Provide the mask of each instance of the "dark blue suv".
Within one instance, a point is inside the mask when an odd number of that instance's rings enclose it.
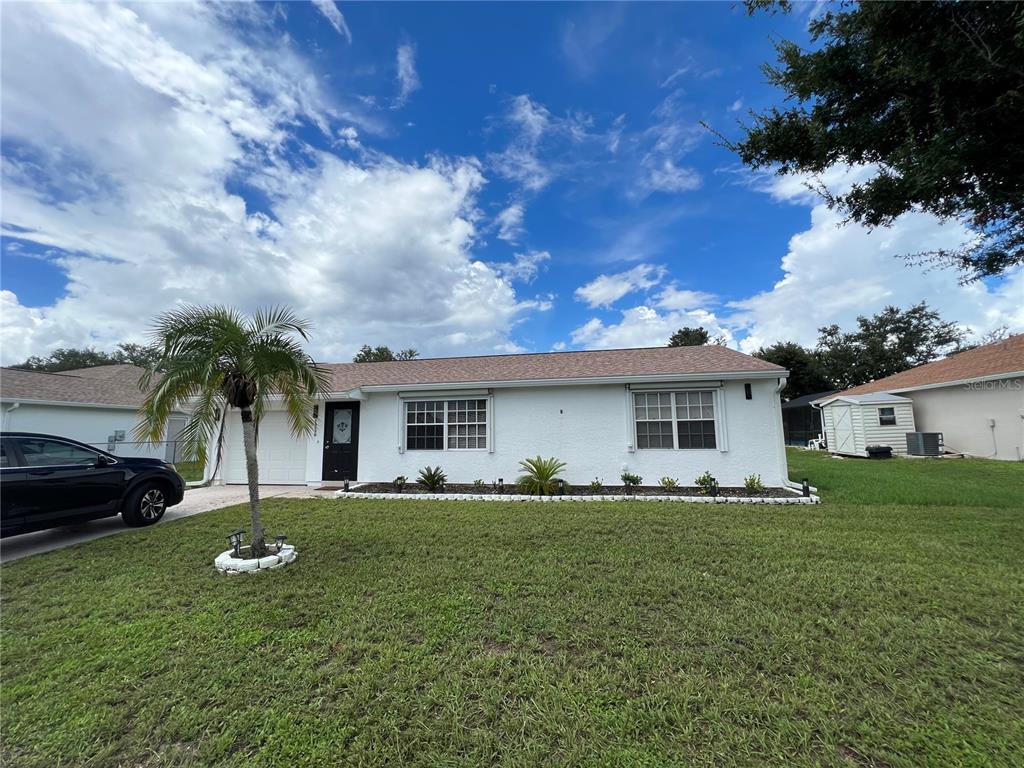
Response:
[[[0,536],[10,536],[120,514],[127,525],[139,527],[157,523],[168,507],[181,503],[185,488],[184,481],[172,465],[157,459],[116,456],[70,439],[51,435],[12,432],[0,434]]]

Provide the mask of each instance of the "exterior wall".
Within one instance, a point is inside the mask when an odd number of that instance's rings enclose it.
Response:
[[[753,399],[745,400],[743,381],[726,381],[716,416],[727,439],[727,445],[719,438],[719,448],[699,450],[648,449],[631,452],[626,445],[633,443],[631,411],[632,400],[623,385],[562,386],[496,389],[493,395],[491,434],[494,450],[464,451],[400,451],[399,400],[395,393],[372,393],[361,403],[358,476],[361,481],[388,481],[401,474],[413,480],[423,466],[440,464],[452,482],[470,482],[477,478],[489,483],[500,477],[510,484],[520,473],[518,461],[537,455],[556,457],[568,463],[564,476],[570,484],[586,484],[596,477],[608,484],[619,484],[619,475],[627,469],[644,477],[644,484],[656,484],[662,476],[672,476],[687,485],[707,469],[725,486],[741,485],[746,474],[760,474],[765,485],[781,486],[786,478],[779,397],[775,391],[776,380],[751,380]],[[310,481],[320,480],[322,462],[323,408],[316,439],[310,441],[306,475]]]
[[[1024,456],[1024,378],[1015,378],[907,392],[900,394],[913,399],[918,431],[943,433],[946,449],[980,457],[1020,461]],[[989,419],[994,419],[994,426],[990,426]]]
[[[906,433],[916,431],[914,410],[912,403],[894,404],[866,404],[855,406],[855,410],[859,412],[863,444],[858,446],[859,450],[866,451],[866,447],[870,445],[887,445],[892,448],[894,454],[903,455],[907,453]],[[890,407],[894,408],[896,419],[896,424],[891,426],[883,426],[879,425],[878,409],[884,407]]]
[[[107,408],[88,406],[43,405],[24,403],[10,411],[11,403],[4,403],[0,408],[3,412],[3,431],[35,432],[70,438],[104,450],[108,449],[108,438],[117,430],[124,430],[127,442],[116,444],[113,453],[124,456],[165,458],[165,445],[153,446],[147,443],[132,443],[132,432],[138,421],[137,411],[131,408]]]

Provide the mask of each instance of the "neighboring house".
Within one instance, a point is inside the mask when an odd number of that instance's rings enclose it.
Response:
[[[823,433],[820,409],[813,406],[814,402],[838,391],[832,390],[802,396],[785,402],[781,405],[784,432],[787,445],[807,447],[809,441],[818,439]]]
[[[413,483],[421,468],[440,464],[452,482],[513,482],[520,473],[519,460],[539,455],[567,461],[564,477],[570,484],[586,484],[595,478],[617,485],[624,470],[640,474],[649,485],[668,475],[687,485],[708,470],[725,486],[741,485],[747,475],[758,474],[766,485],[782,486],[787,480],[779,394],[788,374],[783,368],[718,345],[690,347],[548,353],[326,365],[332,376],[331,393],[315,406],[316,430],[312,437],[296,440],[290,435],[286,415],[277,403],[259,424],[258,456],[262,483],[297,483],[389,481],[402,474]],[[233,410],[226,424],[224,450],[215,480],[230,483],[246,482],[240,419]]]
[[[144,399],[138,385],[143,369],[126,363],[52,373],[11,368],[0,369],[0,409],[3,430],[46,433],[71,438],[123,456],[150,456],[172,461],[176,459],[173,438],[186,422],[185,413],[171,416],[168,429],[169,443],[155,445],[133,442],[132,432],[138,420],[137,412]]]
[[[821,408],[829,450],[863,456],[863,448],[857,441],[859,418],[866,444],[889,444],[896,453],[906,453],[905,432],[942,432],[946,451],[987,458],[1019,461],[1024,459],[1024,335],[1015,335],[1003,341],[979,347],[820,399],[815,404]]]

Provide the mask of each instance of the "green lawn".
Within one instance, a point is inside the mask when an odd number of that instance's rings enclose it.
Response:
[[[284,531],[300,549],[300,561],[280,572],[221,578],[211,567],[228,531],[246,523],[246,509],[238,507],[123,534],[3,566],[0,713],[3,764],[13,766],[365,766],[596,765],[619,766],[1018,766],[1024,763],[1024,466],[978,461],[856,461],[792,452],[792,476],[819,486],[826,502],[814,507],[601,503],[575,504],[269,500],[265,507],[270,533]]]
[[[175,464],[176,470],[186,482],[199,481],[203,479],[203,472],[204,466],[202,463],[194,461],[180,461]]]

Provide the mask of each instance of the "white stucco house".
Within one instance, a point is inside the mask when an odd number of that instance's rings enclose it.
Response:
[[[823,398],[814,403],[821,409],[823,428],[829,451],[850,455],[865,455],[867,444],[888,444],[898,455],[907,453],[906,432],[942,433],[945,452],[1010,461],[1024,461],[1024,333],[999,342],[982,346]]]
[[[51,373],[10,368],[0,369],[0,415],[3,431],[35,432],[66,437],[124,456],[146,456],[172,461],[176,459],[173,439],[186,422],[185,413],[172,415],[168,427],[168,442],[155,445],[133,441],[132,432],[138,421],[137,412],[144,399],[137,383],[144,371],[134,365],[116,364]]]
[[[452,482],[512,480],[520,474],[519,460],[537,455],[554,456],[568,463],[563,477],[571,484],[585,484],[596,478],[615,485],[624,469],[640,475],[649,485],[668,475],[687,485],[708,470],[725,486],[741,485],[745,476],[758,473],[766,486],[788,485],[779,394],[788,373],[780,367],[718,345],[696,347],[633,349],[487,356],[370,363],[325,364],[332,377],[331,392],[315,406],[316,429],[312,437],[297,439],[290,434],[283,410],[271,409],[259,424],[258,454],[261,483],[290,484],[340,483],[344,480],[385,482],[403,474],[413,481],[422,467],[440,465]],[[246,479],[240,420],[233,411],[227,421],[222,461],[211,469],[213,482],[244,483]]]

